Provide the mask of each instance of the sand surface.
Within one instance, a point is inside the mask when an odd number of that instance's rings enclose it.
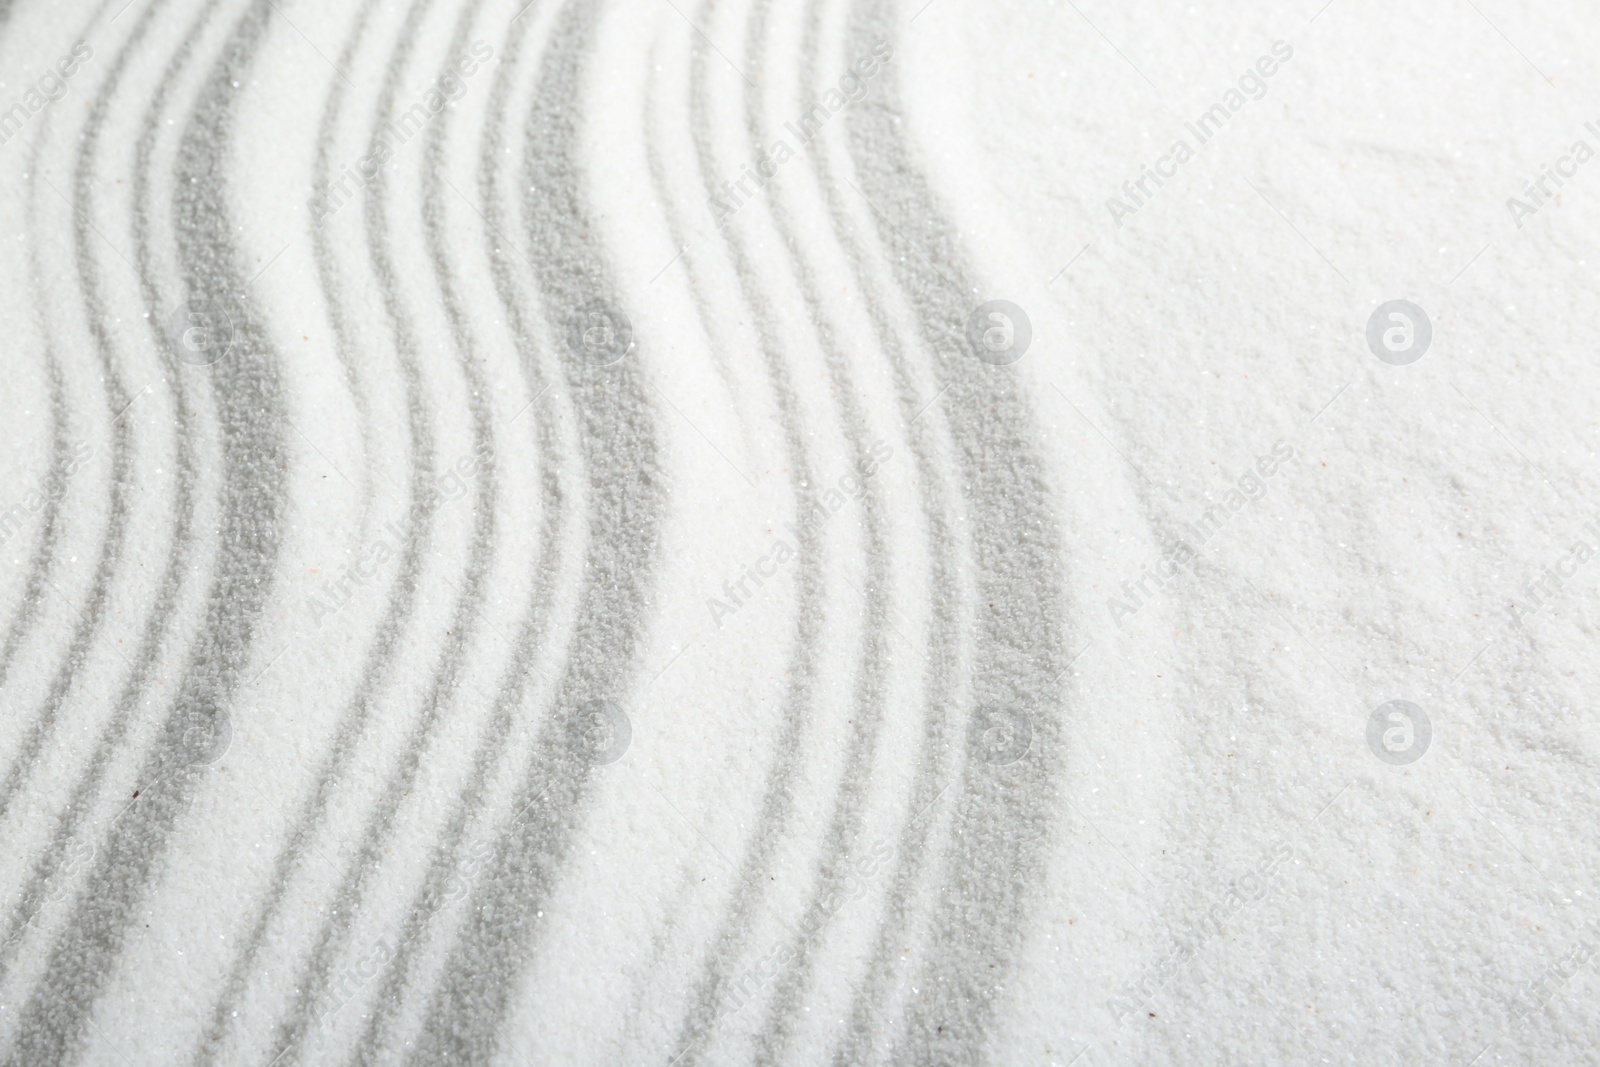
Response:
[[[772,0],[0,0],[0,1052],[6,1064],[889,1064],[1572,1064],[1600,1062],[1600,769],[1596,312],[1600,309],[1600,14],[1570,0],[1216,2]]]

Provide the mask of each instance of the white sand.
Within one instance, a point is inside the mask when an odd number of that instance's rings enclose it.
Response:
[[[1043,3],[374,3],[0,2],[0,325],[6,339],[0,460],[0,1045],[9,1063],[997,1063],[1596,1063],[1600,1032],[1592,699],[1600,518],[1585,485],[1595,453],[1595,237],[1600,234],[1600,18],[1580,5]],[[977,316],[989,300],[1020,306],[1029,323]]]

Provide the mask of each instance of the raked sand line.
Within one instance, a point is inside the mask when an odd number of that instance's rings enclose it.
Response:
[[[26,784],[44,745],[52,739],[62,706],[73,695],[77,676],[100,635],[128,537],[133,486],[131,474],[135,455],[134,420],[122,417],[138,394],[131,394],[121,371],[122,357],[107,325],[108,313],[93,262],[92,249],[102,247],[91,215],[95,185],[93,154],[102,130],[109,98],[104,91],[97,96],[76,155],[72,190],[74,219],[73,240],[79,285],[86,319],[102,373],[112,440],[109,509],[91,582],[76,616],[64,654],[41,705],[33,715],[20,745],[0,781],[0,820],[4,819],[12,800]],[[160,621],[151,615],[129,682],[149,675],[155,653],[155,641],[150,640],[150,625]],[[34,140],[30,182],[39,172],[39,149],[46,139],[42,128]],[[104,5],[90,16],[89,26],[104,12]],[[79,40],[88,30],[80,29]]]
[[[939,402],[956,445],[958,465],[969,493],[969,520],[977,589],[971,713],[992,705],[1018,705],[1032,722],[1032,747],[1013,764],[989,763],[970,747],[952,795],[955,811],[939,877],[947,889],[929,927],[934,931],[962,930],[964,936],[928,938],[918,987],[926,994],[909,1002],[894,1060],[908,1064],[984,1062],[1023,929],[1032,883],[1039,881],[1063,755],[1060,725],[1060,673],[1067,667],[1064,560],[1030,404],[1012,373],[979,360],[963,336],[967,315],[983,298],[965,277],[964,256],[905,139],[902,72],[896,68],[883,83],[883,96],[864,100],[847,115],[853,163],[886,249],[904,248],[907,254],[890,257],[907,300],[915,309],[944,390]],[[857,56],[899,33],[903,13],[890,0],[856,0],[851,22]],[[974,931],[969,919],[980,912],[987,921]]]
[[[11,668],[19,650],[32,631],[45,598],[46,582],[57,548],[65,492],[45,494],[42,517],[27,567],[20,607],[8,620],[4,640],[0,642],[0,690],[10,678]],[[58,354],[47,339],[44,355],[49,383],[49,409],[51,424],[50,458],[45,478],[47,484],[66,484],[72,449],[68,428],[69,412]],[[35,292],[41,294],[46,291],[39,269],[36,248],[30,249],[30,274]],[[31,216],[39,192],[30,181],[29,200]],[[31,173],[38,175],[37,143],[40,138],[36,137]],[[42,314],[40,318],[41,331],[49,338],[48,327]]]
[[[487,603],[488,572],[493,558],[498,475],[495,464],[477,464],[476,514],[465,575],[444,646],[418,718],[403,747],[399,766],[379,797],[354,852],[356,860],[345,873],[309,972],[296,986],[302,991],[282,1034],[287,1039],[285,1063],[298,1060],[309,1028],[319,1020],[313,1007],[327,995],[338,949],[345,943],[371,879],[379,870],[402,803],[411,793],[426,754],[435,743],[443,714],[454,702],[470,645],[480,634],[480,620]],[[436,227],[424,220],[435,277],[440,281],[457,357],[466,381],[475,455],[494,454],[487,390],[473,340],[452,290]],[[416,329],[405,310],[399,274],[387,250],[389,240],[386,183],[378,183],[368,199],[369,241],[374,249],[384,248],[379,276],[386,303],[404,347],[419,348]],[[374,147],[393,111],[417,27],[432,0],[418,0],[398,36],[400,45],[389,62],[373,132]],[[457,39],[476,10],[469,3],[458,20]],[[431,126],[430,143],[436,143],[444,128],[443,120]],[[436,148],[424,160],[424,164],[439,162]]]
[[[211,378],[220,422],[224,477],[217,569],[204,622],[164,732],[184,721],[208,720],[216,730],[230,710],[252,651],[254,634],[276,573],[285,500],[287,457],[278,357],[246,292],[218,161],[226,158],[233,120],[234,85],[244,81],[271,11],[270,3],[259,0],[239,18],[198,99],[180,144],[173,207],[187,293],[220,303],[234,322],[235,338],[229,357],[213,365]],[[150,879],[160,869],[167,842],[188,795],[206,771],[202,763],[169,769],[186,756],[181,749],[162,746],[147,755],[142,779],[153,779],[166,768],[171,788],[161,789],[119,819],[75,907],[67,931],[51,951],[45,973],[23,1010],[9,1061],[20,1065],[61,1061],[79,1046],[100,989],[108,978]]]
[[[826,904],[850,878],[849,858],[863,855],[862,835],[887,699],[884,657],[888,651],[880,645],[862,662],[852,734],[824,850],[816,860],[817,878],[802,913],[802,923],[776,976],[755,1046],[755,1055],[764,1062],[778,1062],[794,1054],[793,1041],[804,1020],[833,911]],[[953,595],[955,545],[943,520],[944,490],[927,424],[918,421],[924,402],[918,398],[904,354],[883,321],[882,310],[869,295],[864,309],[892,375],[900,426],[910,442],[921,513],[931,537],[930,599]],[[767,204],[813,319],[821,325],[819,331],[858,462],[870,432],[865,411],[850,384],[850,360],[830,326],[821,281],[807,254],[785,196],[797,183],[769,186]],[[941,721],[946,709],[959,636],[949,613],[936,613],[931,620],[923,701],[930,726]],[[891,628],[886,590],[891,553],[883,526],[881,493],[873,492],[867,510],[869,632],[883,637]],[[813,99],[819,85],[824,5],[811,3],[804,12],[799,72],[800,100]],[[852,233],[835,210],[833,236],[848,259],[854,258],[857,284],[864,295],[874,292]],[[751,54],[759,54],[770,23],[770,2],[757,0],[749,26]],[[830,199],[825,137],[816,136],[806,147],[825,199]],[[766,142],[760,117],[765,109],[754,103],[746,114],[746,127],[753,149]],[[919,789],[938,778],[941,755],[923,746]],[[903,837],[895,858],[895,878],[917,870]],[[933,798],[931,794],[913,808],[926,808]]]
[[[888,701],[888,642],[892,627],[889,598],[892,555],[881,482],[871,481],[861,500],[865,542],[864,629],[852,700],[851,727],[821,853],[815,858],[811,888],[789,943],[791,958],[779,971],[755,1043],[754,1055],[764,1063],[783,1059],[805,1008],[804,1000],[834,912],[824,905],[851,875],[850,859],[861,855],[866,808],[871,791]],[[803,251],[795,224],[778,189],[766,203],[820,346],[849,447],[852,470],[867,470],[875,439],[854,373],[852,356],[835,331],[824,294],[825,284]],[[758,153],[766,132],[764,118],[768,82],[763,78],[746,98],[743,123],[751,150]],[[756,0],[747,22],[747,55],[763,55],[769,26],[770,0]],[[819,30],[819,5],[808,6],[801,76],[811,72]]]
[[[327,813],[334,788],[360,752],[383,682],[394,668],[395,657],[414,608],[422,562],[431,534],[431,513],[414,519],[410,537],[404,538],[371,645],[366,650],[357,686],[340,716],[306,799],[291,819],[292,828],[274,859],[274,869],[214,1005],[210,1024],[194,1054],[196,1064],[209,1064],[226,1055],[231,1022],[248,990],[248,979],[263,943],[280,916],[301,866],[317,852],[305,845],[317,833]],[[313,235],[313,252],[336,345],[363,427],[370,419],[370,397],[352,356],[358,335],[348,321],[346,289],[328,229],[319,227]],[[419,495],[431,479],[432,437],[416,364],[406,365],[397,355],[396,369],[405,386],[411,491]],[[319,119],[315,168],[323,175],[335,146],[335,123],[346,100],[344,82],[336,75],[329,75],[329,94]],[[376,0],[366,0],[342,49],[337,64],[345,70],[360,44]],[[367,497],[372,496],[374,460],[370,454],[363,466]],[[364,442],[374,434],[363,428]]]
[[[938,804],[949,789],[951,761],[960,759],[966,717],[957,700],[964,687],[958,672],[965,643],[960,575],[966,565],[964,544],[953,528],[952,516],[967,510],[958,477],[953,489],[945,478],[950,459],[941,447],[923,378],[913,365],[921,338],[903,337],[890,309],[891,295],[883,290],[884,274],[891,270],[888,256],[865,246],[852,209],[859,210],[858,196],[837,174],[834,149],[827,137],[815,137],[808,152],[836,237],[850,262],[876,339],[892,368],[929,544],[929,591],[931,604],[945,603],[928,617],[922,729],[904,821],[895,841],[895,860],[865,975],[853,987],[856,994],[849,1019],[835,1038],[834,1064],[843,1065],[869,1061],[883,1054],[876,1046],[904,958],[903,947],[929,917],[918,913],[915,901],[938,889],[929,876],[939,870],[935,850]],[[822,7],[811,9],[806,29],[804,85],[820,85]]]
[[[768,897],[763,890],[795,810],[796,788],[803,764],[803,739],[814,714],[813,705],[822,667],[820,649],[825,620],[820,525],[804,522],[797,525],[795,629],[776,740],[761,791],[762,799],[755,827],[739,864],[737,882],[691,993],[673,1045],[690,1065],[707,1057],[720,1018],[740,1003],[734,987],[747,959],[759,910]],[[731,257],[739,282],[742,302],[752,312],[784,439],[786,464],[797,515],[810,515],[820,502],[790,364],[792,350],[769,299],[756,284],[753,255],[733,227],[724,228],[724,252]],[[714,61],[702,37],[691,40],[691,125],[702,188],[711,193],[716,187],[718,168],[711,144],[708,67]],[[695,279],[695,264],[690,262],[691,280]]]
[[[568,661],[555,693],[554,714],[542,725],[529,773],[517,791],[517,810],[529,810],[527,828],[510,828],[499,836],[487,876],[471,897],[472,915],[449,959],[411,1060],[417,1062],[458,1062],[492,1056],[511,990],[540,937],[533,915],[552,892],[572,845],[572,823],[581,815],[592,779],[604,774],[570,745],[568,720],[592,699],[626,702],[637,686],[638,663],[655,575],[666,492],[659,470],[657,427],[643,367],[648,338],[608,366],[590,365],[574,349],[558,353],[577,413],[590,512],[585,576]],[[560,344],[575,312],[596,300],[615,300],[614,288],[582,188],[578,130],[585,64],[591,58],[598,7],[586,1],[566,5],[557,18],[527,121],[525,225],[534,260],[544,266],[540,287],[549,333]]]
[[[425,931],[452,896],[446,892],[468,846],[467,827],[474,822],[486,823],[494,817],[484,809],[517,717],[525,711],[530,690],[539,693],[530,672],[551,632],[555,594],[565,556],[561,538],[568,510],[557,470],[563,450],[552,398],[540,403],[551,383],[526,322],[514,261],[503,246],[502,234],[514,228],[503,215],[499,175],[506,99],[516,73],[528,22],[514,28],[498,59],[478,159],[484,219],[483,246],[521,363],[539,457],[540,521],[537,555],[530,561],[533,581],[489,723],[475,751],[461,802],[455,805],[439,844],[449,860],[432,864],[405,914],[387,977],[377,993],[355,1057],[362,1064],[394,1062],[405,1039],[395,1031],[403,1005],[419,977],[412,973],[425,942]],[[441,290],[450,292],[456,283],[449,263],[443,212],[434,209],[424,221]],[[429,137],[427,165],[428,201],[436,206],[447,198],[441,185],[447,120]],[[446,67],[466,42],[476,8],[459,18],[453,45],[447,52]]]
[[[115,703],[114,712],[59,817],[57,832],[35,860],[22,901],[34,900],[67,869],[66,852],[76,842],[85,843],[105,828],[90,823],[107,782],[107,774],[138,715],[141,694],[146,692],[159,661],[162,645],[175,622],[185,575],[194,564],[199,544],[194,532],[197,462],[193,421],[183,417],[175,425],[176,448],[172,516],[173,531],[164,569],[155,589],[143,636],[133,658],[133,666]],[[160,93],[145,114],[133,184],[134,247],[152,342],[162,354],[167,343],[161,311],[164,305],[153,279],[156,269],[149,243],[148,176],[144,171],[158,131],[154,116],[162,109]],[[93,166],[109,101],[115,96],[128,60],[163,3],[157,0],[131,28],[128,40],[112,60],[106,80],[97,94],[79,144],[74,185],[85,223],[92,213]],[[98,307],[100,279],[91,250],[95,247],[85,225],[80,225],[75,244],[80,283],[88,305]],[[175,410],[186,411],[191,384],[182,374],[170,377]],[[27,906],[9,914],[0,941],[9,941],[19,923],[29,920],[32,909]],[[10,944],[0,951],[0,975],[9,968]],[[19,786],[28,781],[24,771]]]
[[[70,415],[59,357],[51,337],[44,295],[48,290],[39,259],[42,244],[37,207],[38,198],[45,193],[39,187],[40,164],[48,127],[42,123],[33,131],[29,151],[27,194],[28,233],[30,237],[29,274],[39,310],[35,313],[45,344],[44,356],[49,387],[50,455],[45,484],[66,485],[72,449],[69,426]],[[29,563],[20,607],[7,623],[4,640],[0,642],[0,692],[4,691],[16,655],[31,632],[45,598],[46,582],[57,548],[65,492],[45,494],[42,517]],[[4,26],[11,10],[10,0],[0,0],[0,27]],[[0,513],[8,541],[16,535],[9,524],[10,512]]]

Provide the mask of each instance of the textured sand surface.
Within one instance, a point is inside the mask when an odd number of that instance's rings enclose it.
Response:
[[[1600,1064],[1599,479],[1595,477],[1600,293],[1600,13],[1573,2],[1112,3],[1107,0],[338,0],[0,0],[0,1047],[5,1064],[1177,1064]]]

